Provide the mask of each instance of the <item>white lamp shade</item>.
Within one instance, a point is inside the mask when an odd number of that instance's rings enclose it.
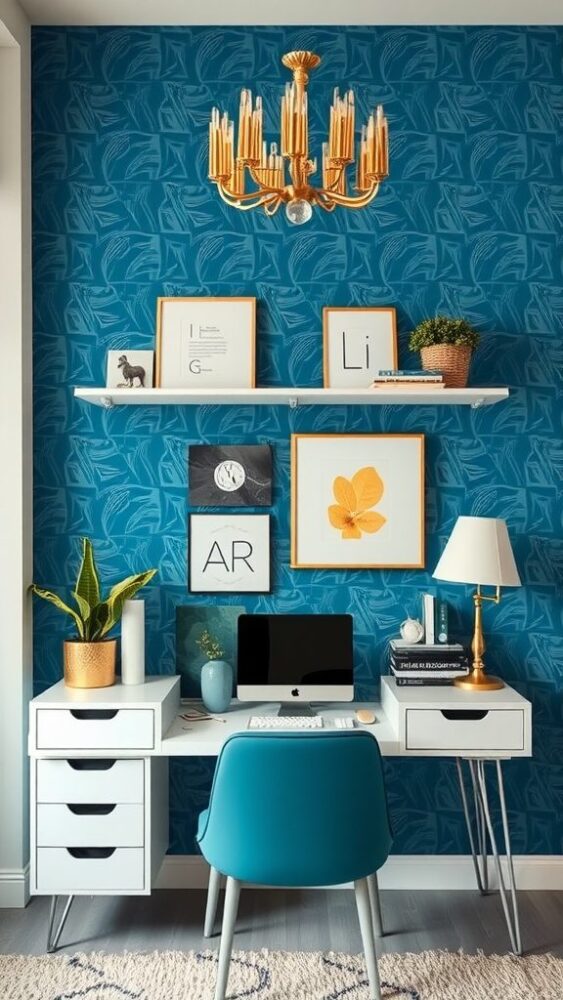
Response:
[[[436,568],[433,577],[446,581],[487,586],[520,586],[521,582],[514,558],[505,521],[501,519],[467,516],[459,516]]]

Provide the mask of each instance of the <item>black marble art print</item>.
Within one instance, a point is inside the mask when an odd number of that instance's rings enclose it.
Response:
[[[192,445],[189,449],[189,503],[194,506],[232,507],[247,506],[270,506],[272,502],[272,457],[270,445],[213,446],[209,445]]]

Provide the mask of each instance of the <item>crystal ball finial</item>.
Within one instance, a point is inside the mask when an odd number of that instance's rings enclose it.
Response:
[[[306,223],[311,219],[313,212],[311,204],[303,198],[292,198],[287,204],[285,210],[288,221],[295,225],[300,225]]]

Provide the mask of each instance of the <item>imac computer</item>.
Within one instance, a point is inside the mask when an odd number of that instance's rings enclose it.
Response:
[[[306,703],[352,701],[354,696],[353,677],[353,620],[350,614],[243,614],[238,618],[237,696],[240,701],[265,702],[282,702],[280,714],[287,714],[289,705],[293,715],[307,713]]]

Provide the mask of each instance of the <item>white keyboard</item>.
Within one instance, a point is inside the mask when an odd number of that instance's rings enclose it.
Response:
[[[323,728],[323,719],[319,716],[285,716],[270,715],[266,716],[253,716],[249,718],[248,729],[265,730],[319,729]]]

